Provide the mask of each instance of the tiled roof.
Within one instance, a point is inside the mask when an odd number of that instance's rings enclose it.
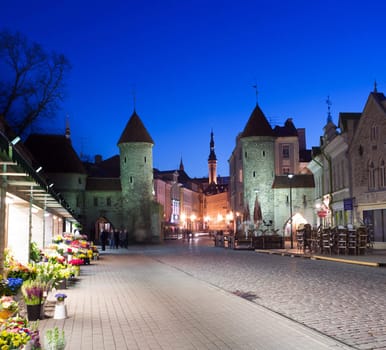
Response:
[[[275,126],[274,131],[276,137],[283,137],[294,136],[298,136],[298,132],[293,123],[292,119],[290,118],[288,118],[285,123],[284,126]]]
[[[90,177],[111,178],[120,178],[120,158],[118,154],[106,160],[94,163],[84,163],[87,173]]]
[[[242,133],[241,138],[253,136],[274,136],[274,133],[269,123],[264,114],[257,104],[251,115]]]
[[[127,124],[118,142],[118,145],[122,143],[142,142],[154,144],[154,142],[141,120],[135,111],[134,111]]]
[[[342,132],[346,131],[347,127],[347,124],[348,120],[354,120],[356,126],[361,116],[361,113],[355,112],[340,112],[339,115],[339,127],[340,127]]]
[[[293,188],[311,188],[315,187],[315,184],[313,175],[295,174],[292,179],[290,179],[285,175],[275,176],[275,179],[272,187],[275,188],[289,188],[290,186]]]
[[[86,174],[86,172],[82,162],[73,148],[70,140],[63,135],[37,134],[33,134],[28,137],[25,143],[26,146],[33,155],[34,157],[44,169],[44,173],[73,173]]]

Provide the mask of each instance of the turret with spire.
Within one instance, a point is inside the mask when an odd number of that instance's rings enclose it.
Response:
[[[328,95],[326,102],[326,103],[328,107],[327,118],[327,122],[325,127],[324,128],[324,141],[325,143],[329,143],[338,133],[337,132],[337,127],[333,122],[331,112],[331,106],[332,104],[329,96]]]
[[[120,175],[123,203],[124,216],[126,221],[122,226],[126,227],[131,236],[130,239],[137,241],[149,241],[160,233],[152,226],[156,223],[151,220],[153,207],[153,157],[152,150],[154,142],[140,118],[134,109],[134,111],[129,120],[118,141],[118,145],[120,152]]]

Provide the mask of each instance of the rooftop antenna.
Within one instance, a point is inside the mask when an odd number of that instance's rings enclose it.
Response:
[[[328,96],[326,101],[327,107],[328,105],[328,110],[327,123],[332,122],[331,109],[332,101],[331,103],[330,96]]]

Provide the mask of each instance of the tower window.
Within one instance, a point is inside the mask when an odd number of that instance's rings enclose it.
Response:
[[[256,175],[256,172],[254,170],[253,172],[253,177],[257,176]]]
[[[78,184],[82,184],[82,182],[81,178],[78,178]]]
[[[111,197],[107,197],[106,200],[106,205],[110,207],[111,205]]]
[[[146,163],[146,155],[144,158],[144,163]]]
[[[265,157],[265,151],[263,149],[262,156]]]
[[[93,198],[94,207],[97,207],[98,205],[98,198],[96,197]]]
[[[282,145],[282,155],[283,159],[287,159],[290,158],[290,150],[289,145]]]
[[[245,158],[247,158],[247,152],[244,153]]]
[[[131,183],[133,183],[133,178],[134,177],[130,176],[129,181]]]

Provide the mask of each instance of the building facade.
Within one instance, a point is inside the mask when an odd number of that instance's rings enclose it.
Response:
[[[248,234],[247,231],[252,231],[256,234],[267,230],[271,232],[290,235],[291,227],[287,227],[290,221],[293,225],[292,230],[293,234],[299,224],[311,221],[313,216],[311,207],[314,187],[313,176],[304,165],[308,161],[305,146],[305,134],[304,129],[297,130],[293,124],[292,119],[287,119],[283,127],[277,126],[273,129],[261,109],[256,105],[249,118],[244,129],[237,137],[235,147],[229,160],[230,172],[230,206],[236,220],[236,229],[239,234]],[[295,177],[288,177],[289,173]]]
[[[333,122],[329,112],[320,146],[313,151],[314,156],[308,167],[314,174],[316,184],[314,198],[317,212],[322,214],[318,221],[325,226],[367,225],[371,230],[376,248],[386,248],[386,178],[385,161],[386,109],[386,99],[383,93],[377,92],[376,87],[369,95],[362,113],[340,113],[337,127]]]

